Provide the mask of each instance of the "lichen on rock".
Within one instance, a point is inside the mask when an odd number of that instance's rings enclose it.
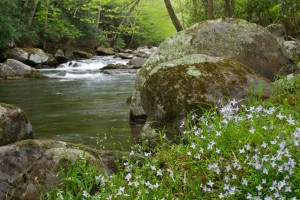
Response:
[[[0,78],[6,79],[10,79],[29,78],[43,78],[47,77],[34,68],[31,67],[19,61],[12,59],[8,59],[2,64],[0,64]]]
[[[197,63],[209,58],[206,62],[212,62],[214,58],[217,63],[219,57],[226,57],[239,62],[255,71],[262,76],[272,81],[274,80],[278,74],[285,74],[292,73],[297,67],[289,58],[286,54],[281,45],[273,35],[261,26],[239,19],[219,19],[215,20],[209,20],[198,23],[187,29],[178,33],[167,39],[160,45],[156,53],[152,54],[141,69],[137,72],[135,90],[133,94],[130,108],[131,118],[137,118],[148,114],[141,106],[142,104],[140,96],[142,86],[149,76],[163,69],[181,65],[177,62],[181,62],[182,65],[187,64]],[[207,55],[206,59],[203,55]]]
[[[20,140],[31,139],[33,138],[33,132],[32,127],[24,111],[17,107],[12,105],[0,103],[0,146],[12,143]]]
[[[269,81],[259,75],[251,69],[244,65],[236,61],[226,58],[217,58],[214,60],[220,60],[217,62],[202,62],[190,64],[183,64],[172,67],[167,67],[156,70],[148,76],[141,88],[141,100],[142,106],[149,118],[153,121],[160,122],[164,124],[176,124],[185,117],[187,112],[197,110],[201,113],[201,107],[198,105],[213,105],[219,100],[225,97],[232,99],[234,98],[240,100],[244,99],[249,93],[250,85],[255,89],[253,90],[257,92],[260,82],[264,84],[263,96],[266,97],[270,96],[271,85]]]
[[[81,145],[58,141],[46,140],[24,140],[12,144],[0,147],[0,199],[28,199],[34,200],[40,199],[40,195],[49,191],[55,187],[63,188],[64,186],[61,181],[63,177],[61,169],[67,169],[70,165],[79,163],[82,161],[88,166],[95,166],[99,172],[110,174],[115,170],[116,166],[115,160],[121,159],[122,155],[115,152],[107,151],[109,152],[100,151]]]

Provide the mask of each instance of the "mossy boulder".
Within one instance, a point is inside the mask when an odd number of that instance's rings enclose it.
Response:
[[[179,32],[164,41],[159,47],[156,53],[152,54],[141,69],[137,72],[135,91],[132,97],[130,109],[130,118],[135,119],[146,116],[146,114],[141,105],[140,95],[141,87],[152,69],[157,68],[160,64],[172,61],[183,57],[187,55],[202,54],[214,57],[227,57],[236,60],[252,69],[261,75],[273,81],[278,74],[286,74],[291,73],[297,69],[296,65],[292,62],[286,54],[281,45],[271,33],[262,27],[256,24],[250,23],[244,20],[236,19],[219,19],[217,20],[210,20],[198,23],[189,28],[184,31]]]
[[[29,66],[19,61],[12,59],[8,59],[2,64],[0,64],[0,78],[7,79],[12,79],[31,78],[45,78],[46,76],[44,75],[36,69]]]
[[[54,187],[64,188],[64,186],[61,182],[62,176],[61,168],[66,168],[70,165],[83,160],[86,164],[95,166],[104,173],[111,173],[112,164],[116,158],[116,155],[111,152],[101,152],[88,147],[64,142],[47,140],[25,140],[9,145],[0,147],[0,199],[6,199],[6,194],[9,199],[28,199],[32,200],[39,199],[40,195],[50,190]]]
[[[249,94],[252,86],[254,95],[259,95],[260,84],[263,86],[261,98],[268,98],[271,94],[271,83],[268,79],[264,78],[248,67],[240,63],[229,58],[210,57],[203,55],[189,55],[171,62],[162,63],[155,67],[150,71],[146,80],[141,87],[140,93],[141,95],[141,105],[148,117],[154,122],[158,122],[173,128],[177,128],[185,117],[187,112],[193,111],[200,112],[212,106],[217,102],[222,100],[226,97],[240,101],[244,100]]]
[[[33,132],[32,127],[24,111],[17,107],[16,106],[2,103],[0,103],[0,146],[16,142],[17,141],[28,139],[32,139],[33,137]]]
[[[154,66],[158,64],[192,54],[202,54],[219,57],[225,56],[234,59],[251,68],[263,76],[273,81],[279,73],[284,75],[293,72],[295,66],[289,59],[281,45],[273,35],[264,28],[256,24],[250,23],[244,20],[227,18],[227,19],[209,20],[196,24],[184,31],[180,32],[165,40],[158,49],[157,53],[153,54],[147,62],[145,66]]]

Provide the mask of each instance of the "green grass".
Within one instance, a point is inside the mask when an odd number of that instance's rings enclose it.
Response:
[[[192,113],[189,114],[185,123],[185,131],[181,141],[175,144],[168,141],[161,130],[160,139],[154,149],[148,150],[140,146],[131,151],[130,155],[143,155],[144,159],[132,159],[126,156],[119,165],[119,172],[111,176],[102,173],[97,168],[87,165],[82,161],[70,166],[64,173],[65,177],[62,181],[65,185],[65,189],[56,189],[46,194],[46,199],[267,199],[299,199],[300,195],[300,114],[300,75],[290,79],[283,78],[276,82],[273,97],[266,101],[257,99],[246,105],[241,105],[233,100],[227,104],[208,111],[202,116],[198,116]]]

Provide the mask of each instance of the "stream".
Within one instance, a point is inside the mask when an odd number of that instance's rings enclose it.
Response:
[[[100,69],[109,64],[121,63],[126,64],[129,60],[123,60],[109,56],[96,56],[88,60],[80,60],[75,62],[63,64],[54,69],[41,69],[40,71],[50,78],[44,79],[32,79],[22,80],[0,81],[0,102],[16,105],[25,111],[33,127],[34,135],[35,139],[48,139],[80,143],[91,147],[118,150],[129,150],[132,145],[136,143],[139,134],[130,127],[129,120],[129,106],[126,101],[134,89],[135,73],[131,71],[115,71],[111,74],[106,74],[100,73]]]

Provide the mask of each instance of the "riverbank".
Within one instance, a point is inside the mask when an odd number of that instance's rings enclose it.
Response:
[[[92,166],[87,166],[85,162],[79,161],[68,168],[61,182],[65,185],[64,189],[56,189],[44,195],[46,199],[52,198],[105,199],[206,199],[275,199],[283,198],[296,199],[300,196],[299,189],[300,182],[299,177],[300,155],[298,149],[300,142],[300,74],[291,79],[285,78],[275,81],[275,88],[270,99],[263,101],[258,97],[250,96],[247,105],[240,105],[234,99],[219,109],[208,110],[201,116],[197,116],[191,113],[183,126],[186,130],[183,138],[176,143],[171,143],[165,136],[162,129],[160,133],[161,137],[154,149],[147,149],[144,145],[132,150],[129,157],[124,157],[123,161],[119,163],[118,172],[113,175],[103,174]]]

